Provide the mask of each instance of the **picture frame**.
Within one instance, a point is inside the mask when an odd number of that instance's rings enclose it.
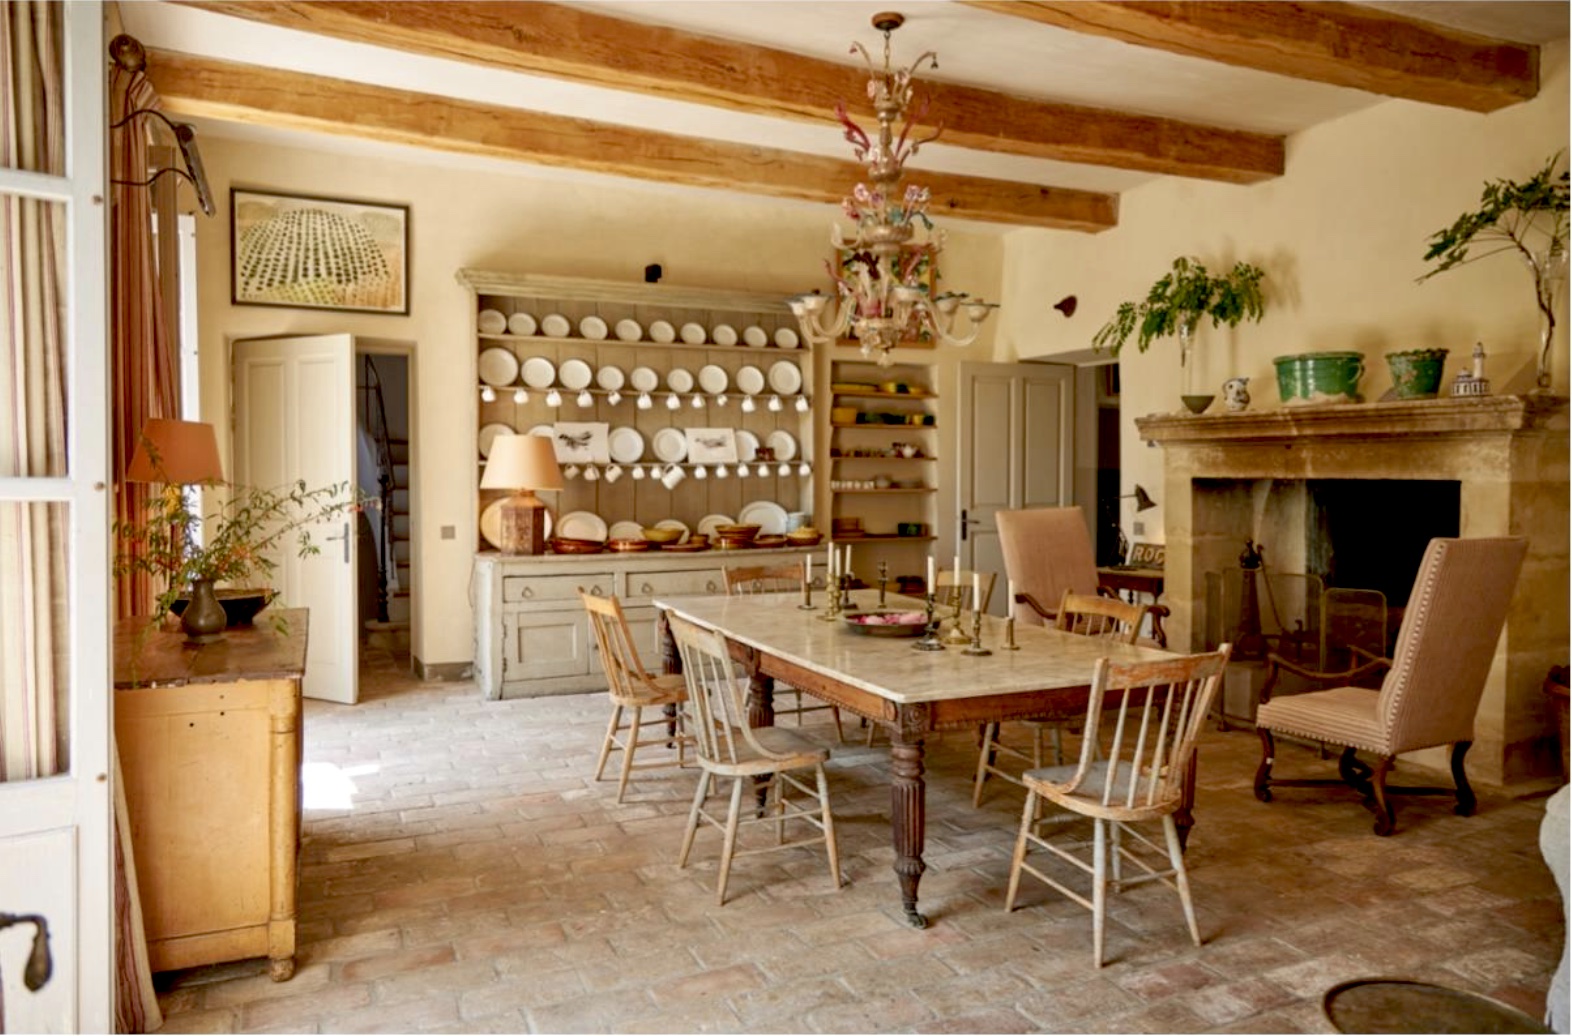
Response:
[[[919,285],[929,299],[935,298],[937,290],[937,247],[932,244],[920,246],[916,270]],[[832,267],[840,278],[845,279],[855,276],[858,266],[866,261],[863,257],[868,250],[840,249],[832,260]],[[936,343],[931,336],[925,334],[919,338],[901,340],[901,348],[936,348]],[[843,347],[857,347],[861,344],[855,338],[845,337],[836,343]],[[838,285],[832,285],[832,297],[839,297]]]
[[[610,462],[609,447],[609,422],[559,422],[553,425],[553,441],[556,458],[559,464],[578,463],[606,464]]]
[[[685,432],[687,443],[687,459],[694,464],[736,463],[738,459],[735,430],[731,428],[687,428]]]
[[[230,187],[231,249],[231,300],[233,304],[403,315],[409,315],[409,206],[395,203],[324,197],[236,187]]]

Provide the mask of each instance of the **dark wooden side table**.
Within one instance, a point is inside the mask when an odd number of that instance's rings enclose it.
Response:
[[[1128,591],[1133,601],[1139,602],[1142,594],[1150,595],[1153,608],[1153,636],[1160,646],[1166,647],[1166,639],[1161,620],[1167,611],[1156,604],[1164,585],[1164,569],[1130,565],[1100,566],[1097,570],[1100,587],[1121,595]]]

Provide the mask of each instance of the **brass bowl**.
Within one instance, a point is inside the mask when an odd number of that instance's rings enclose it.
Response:
[[[656,544],[644,539],[612,539],[606,545],[612,552],[643,552],[658,548]]]
[[[564,538],[553,538],[550,542],[551,551],[558,554],[595,554],[604,551],[604,544],[599,541]]]
[[[750,541],[758,535],[762,526],[755,524],[732,524],[715,526],[714,534],[721,539],[740,539]]]
[[[682,530],[673,528],[657,527],[644,527],[642,531],[645,539],[651,543],[661,545],[678,542],[683,536]]]

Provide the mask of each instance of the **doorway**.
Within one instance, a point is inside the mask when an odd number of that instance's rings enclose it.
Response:
[[[412,427],[410,397],[410,354],[400,347],[381,348],[362,342],[356,357],[357,486],[366,498],[377,500],[380,506],[362,511],[357,532],[362,541],[357,579],[362,645],[387,652],[403,663],[408,663],[413,605],[412,548],[414,531],[411,498]]]

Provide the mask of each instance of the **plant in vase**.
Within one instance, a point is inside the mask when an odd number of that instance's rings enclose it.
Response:
[[[1192,360],[1193,336],[1201,317],[1210,317],[1214,327],[1238,325],[1243,318],[1259,321],[1264,312],[1265,302],[1261,286],[1263,273],[1257,266],[1241,261],[1225,274],[1212,276],[1198,258],[1180,256],[1174,260],[1171,270],[1152,285],[1143,301],[1125,301],[1093,338],[1093,347],[1099,350],[1107,348],[1116,356],[1134,335],[1138,350],[1144,353],[1155,339],[1171,336],[1179,338],[1183,402],[1195,413],[1203,412],[1215,397],[1211,394],[1198,394],[1193,391],[1194,367]]]
[[[1564,152],[1556,152],[1534,176],[1522,181],[1495,180],[1486,182],[1477,210],[1460,215],[1452,225],[1433,234],[1424,259],[1437,265],[1417,279],[1421,282],[1459,265],[1504,252],[1516,252],[1532,274],[1541,326],[1541,339],[1536,368],[1536,387],[1543,392],[1551,387],[1551,349],[1555,334],[1557,299],[1566,282],[1568,269],[1569,172],[1553,172]],[[1475,245],[1489,248],[1485,251],[1472,251]]]
[[[117,558],[116,574],[139,570],[162,580],[165,589],[156,598],[152,623],[160,625],[171,611],[179,612],[189,640],[202,644],[218,638],[228,621],[216,584],[263,587],[246,593],[261,597],[257,611],[271,599],[269,585],[278,553],[292,544],[302,558],[319,552],[308,527],[360,508],[359,496],[346,482],[309,490],[303,480],[274,490],[231,485],[226,500],[203,515],[194,505],[194,492],[174,484],[149,501],[146,517],[138,522],[116,522],[116,534],[132,546]],[[182,612],[178,602],[190,596]]]

